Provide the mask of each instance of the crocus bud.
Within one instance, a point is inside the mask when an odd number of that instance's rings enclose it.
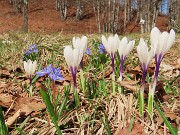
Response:
[[[37,66],[37,62],[36,59],[33,63],[30,59],[26,62],[25,60],[24,62],[24,68],[26,73],[29,77],[33,75],[36,69]]]

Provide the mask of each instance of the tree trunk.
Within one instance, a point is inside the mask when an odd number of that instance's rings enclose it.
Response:
[[[81,20],[83,17],[83,12],[81,2],[80,0],[77,0],[77,4],[76,17],[77,20]]]
[[[151,13],[151,8],[150,10],[151,4],[151,0],[148,0],[148,7],[147,18],[146,23],[147,21],[147,31],[150,32],[150,23],[151,17],[150,19],[151,15],[150,17]]]
[[[132,5],[131,0],[128,0],[128,4],[127,8],[128,7],[127,15],[128,15],[127,17],[128,23],[131,19],[131,3]]]
[[[163,0],[157,0],[155,3],[154,8],[153,17],[152,22],[153,20],[152,24],[152,28],[154,28],[156,24],[157,19],[159,11],[159,7],[162,1]]]
[[[67,18],[67,0],[60,0],[60,4],[59,2],[60,6],[60,16],[62,20],[66,20]]]
[[[98,0],[97,3],[97,21],[98,29],[98,33],[101,33],[101,29],[100,16],[100,1]]]
[[[123,1],[125,2],[124,5],[124,32],[126,32],[126,14],[127,10],[126,12],[127,8],[127,0]]]
[[[56,0],[56,10],[59,11],[60,9],[60,0]]]
[[[24,22],[24,32],[28,32],[28,0],[24,0],[23,14]]]

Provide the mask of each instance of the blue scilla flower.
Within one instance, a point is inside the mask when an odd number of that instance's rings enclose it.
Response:
[[[86,54],[91,55],[92,55],[90,48],[86,48]]]
[[[106,52],[106,50],[103,44],[101,43],[98,48],[100,49],[98,50],[100,54],[102,54]]]
[[[38,49],[36,44],[32,44],[34,45],[31,45],[25,53],[25,55],[28,55],[32,53],[38,53]]]
[[[49,78],[54,81],[59,80],[64,80],[64,79],[60,71],[60,68],[55,68],[51,65],[50,64],[47,68],[45,67],[41,70],[43,71],[36,72],[36,75],[39,77],[41,77],[45,75],[48,75]]]

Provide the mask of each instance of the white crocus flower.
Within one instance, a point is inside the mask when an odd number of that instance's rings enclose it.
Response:
[[[118,46],[118,45],[120,41],[117,34],[113,35],[115,36],[109,36],[109,37],[107,40],[103,34],[102,37],[102,43],[104,46],[109,55],[110,55],[112,64],[112,82],[113,92],[115,95],[115,65],[114,67],[115,63],[114,65],[115,54],[117,50]]]
[[[143,70],[147,70],[147,68],[153,56],[153,49],[152,47],[150,51],[148,51],[148,47],[146,42],[145,42],[143,38],[141,38],[140,41],[139,46],[138,44],[137,50],[138,56],[142,65]]]
[[[105,48],[112,58],[112,54],[113,56],[116,52],[120,41],[117,34],[113,35],[115,36],[109,36],[109,37],[107,40],[103,34],[102,37],[102,42]]]
[[[150,51],[148,51],[148,47],[146,43],[143,38],[141,38],[138,46],[137,49],[138,56],[140,60],[142,68],[143,73],[142,78],[142,86],[140,90],[140,104],[139,102],[140,108],[140,115],[143,116],[144,108],[144,93],[145,83],[147,71],[148,66],[153,56],[153,51],[152,47]]]
[[[170,33],[166,32],[166,31],[161,33],[159,29],[156,27],[155,27],[151,30],[150,41],[152,46],[154,50],[154,53],[156,65],[155,71],[154,80],[153,86],[150,85],[149,89],[148,100],[148,109],[150,114],[152,114],[153,110],[153,105],[154,93],[156,88],[157,82],[159,71],[160,65],[162,60],[164,56],[171,47],[172,46],[175,39],[175,32],[172,28],[170,31]]]
[[[170,49],[175,39],[175,32],[172,28],[170,32],[171,33],[166,32],[162,32],[161,34],[160,30],[156,27],[154,27],[151,31],[150,39],[151,43],[152,47],[153,45],[155,55],[160,55],[160,53],[162,57],[164,56],[166,52]]]
[[[30,82],[30,86],[29,91],[30,96],[32,96],[33,92],[32,91],[33,87],[32,86],[32,76],[35,72],[37,66],[37,62],[36,59],[33,63],[30,59],[26,62],[25,60],[24,63],[24,68],[26,73],[29,78]]]
[[[78,49],[74,49],[70,46],[66,46],[64,50],[64,56],[67,63],[69,67],[77,68],[82,58],[79,53],[79,50]]]
[[[75,88],[77,87],[76,82],[76,77],[77,69],[79,65],[82,58],[82,54],[81,56],[80,53],[78,49],[74,49],[70,46],[66,46],[64,50],[64,56],[67,63],[71,71],[74,83],[74,88]]]
[[[122,57],[120,56],[126,57],[133,48],[135,43],[135,40],[129,41],[128,43],[128,39],[125,37],[120,41],[119,45],[118,50],[120,57]]]
[[[82,55],[83,56],[86,50],[87,46],[88,40],[86,36],[82,36],[81,38],[77,37],[73,37],[73,46],[74,48],[79,50],[80,55]]]
[[[171,29],[170,33],[166,32],[162,32],[162,34],[157,27],[154,27],[151,31],[151,32],[150,38],[151,44],[154,50],[154,54],[156,63],[156,67],[154,81],[155,79],[154,84],[155,82],[154,87],[156,84],[156,83],[158,75],[160,64],[163,58],[163,57],[171,47],[175,39],[175,33],[173,29]]]
[[[78,51],[79,49],[79,57],[81,58],[80,61],[81,72],[84,72],[82,71],[83,67],[83,57],[87,47],[88,40],[86,36],[82,36],[81,38],[77,37],[73,37],[73,41],[72,39],[73,44],[73,48],[77,49]]]
[[[133,48],[135,43],[135,40],[129,41],[128,43],[128,39],[125,37],[120,41],[119,45],[118,50],[120,57],[120,76],[118,80],[118,81],[122,81],[122,76],[124,64],[124,62],[126,58],[126,57]]]
[[[25,60],[24,63],[24,67],[26,74],[30,77],[33,75],[36,69],[37,65],[37,61],[35,60],[33,63],[30,59],[26,62]]]

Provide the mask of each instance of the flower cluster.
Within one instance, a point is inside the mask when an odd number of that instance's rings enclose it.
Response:
[[[64,80],[64,77],[63,79],[62,75],[60,71],[60,68],[56,68],[54,67],[50,64],[48,67],[44,67],[42,70],[42,71],[35,72],[37,73],[35,74],[39,77],[43,77],[42,76],[48,75],[49,78],[54,81],[59,80]]]
[[[32,61],[36,60],[37,54],[38,56],[38,51],[37,44],[34,44],[32,45],[27,49],[22,58],[23,61],[25,61],[29,59],[34,60]]]
[[[103,44],[101,43],[98,48],[99,48],[98,52],[101,54],[105,53],[106,51],[106,50]]]
[[[38,53],[38,49],[36,44],[32,44],[34,45],[31,45],[25,53],[25,55],[28,55],[34,53]]]

